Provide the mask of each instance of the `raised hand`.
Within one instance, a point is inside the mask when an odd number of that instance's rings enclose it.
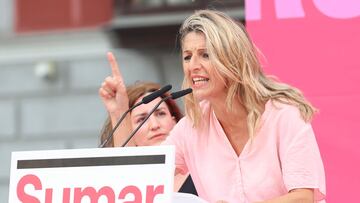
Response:
[[[111,118],[113,125],[117,120],[121,115],[125,111],[129,108],[128,100],[129,101],[124,82],[122,75],[120,71],[116,60],[112,52],[108,52],[107,57],[110,64],[111,68],[112,75],[105,78],[99,89],[99,94]]]

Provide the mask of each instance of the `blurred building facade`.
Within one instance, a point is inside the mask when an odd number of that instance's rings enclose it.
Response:
[[[179,52],[175,42],[177,31],[182,21],[196,9],[213,8],[224,11],[240,20],[244,19],[244,3],[240,0],[225,0],[221,1],[199,0],[62,0],[56,1],[38,0],[0,0],[0,18],[5,20],[0,20],[0,163],[0,202],[7,202],[11,153],[12,151],[98,147],[100,129],[106,117],[106,113],[97,92],[102,80],[111,73],[106,57],[106,51],[114,51],[127,85],[139,80],[154,81],[164,84],[172,83],[174,91],[180,89],[183,76]]]

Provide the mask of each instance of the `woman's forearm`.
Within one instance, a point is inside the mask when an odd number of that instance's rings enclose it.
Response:
[[[114,146],[116,147],[120,147],[125,143],[132,131],[131,124],[130,115],[127,115],[114,133],[113,137],[114,141]],[[114,128],[118,120],[112,117],[111,119],[112,125],[113,129]],[[136,144],[134,144],[131,139],[126,146],[133,146]]]

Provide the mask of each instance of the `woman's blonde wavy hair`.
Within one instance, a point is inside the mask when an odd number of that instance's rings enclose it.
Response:
[[[185,20],[180,29],[179,33],[180,47],[186,35],[191,32],[195,32],[204,34],[206,41],[206,45],[209,56],[212,63],[216,68],[215,73],[219,75],[223,80],[225,84],[227,92],[226,104],[227,110],[231,110],[235,100],[238,100],[245,108],[247,112],[247,124],[250,138],[253,138],[256,130],[259,125],[262,112],[265,103],[269,100],[277,101],[298,107],[303,118],[306,122],[310,121],[316,110],[304,97],[302,93],[297,89],[286,84],[281,83],[270,77],[265,75],[260,64],[255,47],[251,41],[249,36],[242,24],[238,23],[225,14],[218,11],[210,10],[201,10],[196,12]],[[195,128],[200,126],[202,113],[200,107],[193,94],[189,94],[184,101],[187,114],[192,121]],[[183,83],[183,88],[190,88],[191,81],[185,76]]]

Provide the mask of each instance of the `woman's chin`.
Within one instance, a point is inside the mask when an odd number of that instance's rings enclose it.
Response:
[[[151,140],[151,145],[154,146],[161,145],[161,143],[165,141],[166,137],[158,137]]]
[[[199,92],[194,91],[194,96],[196,100],[200,102],[204,100],[206,100],[206,94],[202,93],[204,92],[198,91]]]

